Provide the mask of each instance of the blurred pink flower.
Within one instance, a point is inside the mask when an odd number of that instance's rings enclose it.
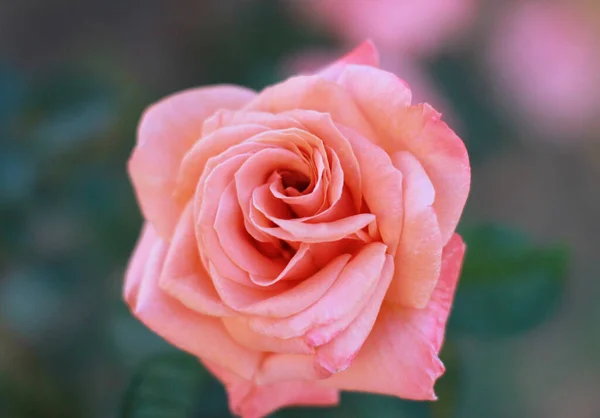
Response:
[[[310,16],[310,21],[331,29],[346,41],[353,44],[370,37],[381,49],[392,49],[396,51],[418,55],[424,55],[434,52],[447,42],[463,32],[476,15],[476,0],[311,0],[292,2]]]
[[[598,54],[599,49],[590,23],[565,4],[542,2],[526,2],[507,10],[493,30],[488,59],[489,70],[501,98],[516,117],[546,139],[570,139],[584,133],[599,113],[600,105],[600,62]]]

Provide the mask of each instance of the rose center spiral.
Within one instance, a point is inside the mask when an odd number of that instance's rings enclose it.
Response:
[[[292,192],[293,195],[305,192],[310,184],[310,180],[305,174],[294,171],[284,171],[280,173],[281,177],[281,181],[284,188],[289,195]]]

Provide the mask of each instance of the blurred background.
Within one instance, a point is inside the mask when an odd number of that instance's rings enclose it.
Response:
[[[344,394],[340,408],[323,410],[290,410],[276,416],[391,417],[443,418],[462,417],[600,418],[600,264],[600,7],[596,0],[344,0],[234,1],[0,0],[0,418],[228,417],[225,392],[196,362],[168,346],[131,316],[121,299],[122,276],[142,222],[124,166],[134,143],[137,120],[145,107],[164,95],[191,86],[226,82],[261,88],[291,74],[313,71],[370,37],[379,46],[383,67],[410,82],[416,101],[431,102],[467,143],[473,166],[473,186],[461,229],[470,248],[442,356],[449,370],[436,388],[440,401],[434,404],[404,401],[376,396]]]

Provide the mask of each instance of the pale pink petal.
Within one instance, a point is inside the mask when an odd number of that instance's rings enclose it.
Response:
[[[396,272],[386,299],[392,302],[408,307],[422,308],[426,306],[435,287],[440,273],[443,243],[436,214],[432,206],[436,194],[432,184],[419,161],[410,152],[402,151],[392,155],[393,163],[404,175],[403,188],[404,192],[405,214],[400,245],[395,258]]]
[[[251,238],[246,231],[242,212],[237,200],[236,187],[233,180],[225,189],[221,195],[218,209],[215,217],[214,229],[224,252],[235,264],[245,271],[251,276],[258,276],[261,281],[270,281],[276,278],[283,270],[286,266],[286,261],[282,258],[271,258],[267,257],[258,251]]]
[[[214,264],[221,276],[246,286],[255,286],[250,279],[248,273],[235,264],[224,251],[220,243],[214,224],[219,206],[219,199],[228,185],[232,182],[234,174],[249,156],[249,154],[239,154],[225,161],[216,167],[208,176],[205,182],[199,184],[194,198],[195,226],[195,231],[200,251],[210,262]],[[206,195],[212,197],[202,198]]]
[[[138,141],[128,163],[129,173],[144,217],[154,225],[159,235],[166,239],[170,238],[183,207],[173,199],[173,195],[179,168],[183,156],[200,137],[204,120],[219,109],[238,109],[255,96],[255,92],[239,87],[222,85],[192,89],[169,96],[147,109],[143,116],[138,129]]]
[[[353,50],[332,64],[317,73],[320,76],[326,79],[335,81],[344,70],[347,65],[353,64],[357,64],[374,67],[379,67],[379,54],[374,44],[370,40],[366,40]]]
[[[282,207],[274,204],[274,200],[278,200],[278,196],[270,195],[263,190],[257,189],[253,196],[253,200],[250,212],[250,216],[257,226],[266,227],[272,224],[279,225],[280,221],[293,221],[298,223],[315,224],[322,224],[342,219],[356,214],[356,210],[354,209],[351,194],[348,188],[343,186],[340,193],[327,209],[321,211],[309,216],[293,218],[288,210],[282,210]]]
[[[312,328],[336,322],[352,312],[358,314],[365,301],[365,295],[369,295],[378,282],[385,260],[386,246],[381,243],[372,243],[365,246],[347,264],[334,284],[319,300],[307,309],[289,317],[277,319],[271,318],[250,318],[249,325],[255,330],[263,334],[283,338],[299,337]]]
[[[369,104],[374,107],[369,109],[372,113],[382,112],[386,113],[390,111],[390,108],[396,111],[411,105],[412,95],[410,88],[406,82],[393,73],[370,66],[360,65],[347,65],[336,81],[353,94],[358,91],[369,90],[372,97],[378,97],[378,101]]]
[[[257,386],[251,382],[233,374],[225,369],[209,362],[203,361],[206,367],[220,380],[225,384],[229,397],[230,408],[233,413],[244,418],[262,418],[281,408],[292,406],[321,406],[336,405],[339,401],[339,393],[336,389],[325,388],[313,382],[299,381],[279,382],[275,384]]]
[[[338,159],[342,170],[344,183],[350,190],[356,209],[360,209],[360,205],[362,200],[361,187],[361,174],[357,158],[352,147],[333,121],[330,114],[316,112],[312,110],[301,110],[295,109],[284,113],[284,115],[293,118],[299,122],[314,135],[320,138]],[[335,161],[332,157],[332,169]]]
[[[324,368],[316,360],[313,354],[276,353],[267,355],[262,363],[260,368],[255,377],[256,384],[265,385],[297,380],[304,380],[308,381],[317,380],[322,380],[331,377],[332,373]]]
[[[305,354],[314,353],[314,348],[310,346],[301,338],[280,339],[280,338],[264,336],[251,329],[248,325],[246,320],[242,318],[234,318],[228,317],[222,319],[224,326],[233,339],[243,346],[252,350],[261,352],[284,353],[292,354],[294,353]]]
[[[470,168],[467,152],[463,142],[441,119],[441,115],[427,104],[406,107],[406,100],[393,101],[389,99],[395,96],[402,98],[407,96],[407,88],[401,83],[389,83],[390,76],[374,77],[366,77],[366,71],[357,71],[349,66],[339,79],[340,84],[345,87],[377,133],[376,139],[378,145],[391,155],[399,151],[409,151],[420,161],[432,182],[436,191],[436,198],[433,206],[437,214],[444,244],[448,241],[455,229],[465,204],[470,186]],[[369,73],[384,71],[368,68]],[[384,86],[376,86],[380,79]]]
[[[460,237],[455,234],[444,249],[444,258],[441,275],[437,286],[427,307],[423,309],[403,308],[384,302],[374,327],[362,348],[350,367],[344,371],[336,374],[320,383],[342,390],[350,390],[386,394],[414,400],[432,400],[436,399],[433,389],[434,383],[445,370],[438,356],[442,344],[446,324],[463,259],[465,247]]]
[[[277,170],[296,172],[307,179],[311,179],[311,173],[309,165],[300,156],[289,150],[282,148],[265,148],[248,158],[235,174],[235,183],[238,201],[246,218],[247,218],[249,213],[252,194],[256,188],[266,183],[273,172],[279,171]]]
[[[221,155],[227,151],[236,148],[235,146],[267,130],[267,128],[257,125],[241,125],[237,126],[226,127],[203,137],[201,141],[196,142],[191,149],[187,152],[182,160],[178,173],[176,187],[174,191],[174,195],[179,202],[184,203],[188,201],[196,190],[197,185],[201,182],[202,175],[210,172],[208,163],[213,158],[218,158],[218,162],[213,162],[212,169],[217,164],[232,155],[231,151],[225,156]]]
[[[155,246],[164,247],[163,241],[159,239],[154,228],[150,224],[146,222],[142,227],[137,243],[132,256],[129,262],[125,275],[125,281],[123,291],[123,296],[126,302],[131,306],[135,306],[138,291],[149,257]]]
[[[266,279],[261,276],[250,276],[253,282],[261,286],[271,286],[281,280],[303,280],[313,275],[317,270],[317,269],[313,260],[309,244],[301,243],[299,248],[288,262],[284,269],[280,272],[278,276],[272,279]]]
[[[272,385],[262,386],[256,386],[248,397],[234,409],[244,418],[256,418],[265,417],[272,412],[281,408],[293,406],[330,406],[339,404],[339,391],[325,388],[313,382],[299,381],[291,381],[289,382],[280,382]]]
[[[324,173],[325,168],[323,159],[318,152],[313,155],[315,165],[314,169],[316,172],[316,182],[313,176],[311,180],[311,185],[301,194],[296,194],[295,189],[285,188],[282,178],[279,174],[270,182],[269,187],[270,195],[285,203],[294,214],[299,217],[305,217],[313,215],[319,212],[324,206],[326,202],[325,193],[329,184],[327,173]],[[263,199],[268,198],[268,195],[263,195]]]
[[[359,162],[362,181],[362,193],[365,201],[369,208],[369,212],[376,216],[377,225],[383,241],[389,248],[390,254],[394,254],[399,243],[404,213],[404,205],[402,189],[402,183],[403,175],[393,164],[388,154],[382,149],[353,131],[344,127],[340,127],[341,131],[349,141]]]
[[[335,82],[329,81],[319,76],[297,76],[265,89],[243,109],[244,110],[269,112],[277,114],[288,111],[301,109],[314,111],[329,114],[334,122],[341,123],[358,131],[365,136],[370,138],[374,136],[374,131],[346,90]]]
[[[275,130],[290,128],[294,127],[299,128],[300,126],[296,121],[288,117],[281,115],[276,115],[269,112],[241,110],[242,111],[220,110],[211,117],[206,120],[203,127],[203,135],[207,136],[217,130],[227,126],[254,125],[260,125]]]
[[[138,290],[137,297],[131,299],[136,302],[130,306],[135,316],[156,333],[177,347],[198,357],[212,361],[233,371],[241,376],[249,377],[253,376],[262,358],[262,354],[243,348],[233,341],[224,328],[220,319],[199,314],[187,308],[178,301],[172,298],[161,290],[158,283],[164,264],[167,253],[167,243],[160,238],[156,238],[157,242],[153,247],[145,266]]]
[[[271,286],[263,287],[250,282],[254,287],[241,284],[222,275],[215,265],[209,262],[208,269],[216,290],[219,296],[227,306],[242,313],[251,307],[270,298],[281,295],[285,291],[291,289],[293,285],[291,281],[280,281]]]
[[[272,221],[280,227],[260,227],[259,229],[282,240],[312,243],[337,241],[355,233],[365,227],[371,222],[376,219],[375,215],[366,213],[349,216],[341,219],[328,222],[315,224],[311,223],[304,223],[295,219],[289,220],[285,220],[272,217],[267,217]]]
[[[212,282],[199,257],[197,243],[194,231],[194,226],[191,203],[184,211],[173,236],[166,258],[165,263],[159,282],[159,287],[168,294],[182,303],[188,308],[201,314],[216,316],[228,316],[234,313],[223,304],[216,291]]]
[[[378,315],[385,295],[394,273],[394,264],[392,256],[388,255],[381,274],[381,277],[373,294],[364,308],[352,323],[340,334],[326,344],[318,347],[316,357],[316,362],[331,373],[337,373],[348,368],[366,340],[374,325]]]
[[[343,269],[351,258],[349,254],[343,254],[331,259],[326,266],[317,271],[314,275],[302,281],[285,292],[281,292],[273,294],[268,293],[269,288],[264,289],[268,292],[258,293],[254,299],[247,298],[243,300],[239,295],[237,302],[236,309],[244,314],[277,318],[281,318],[293,315],[307,308],[319,300],[322,296],[334,283]],[[238,292],[237,295],[243,294]]]

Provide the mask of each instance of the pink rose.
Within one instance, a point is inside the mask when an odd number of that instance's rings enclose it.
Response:
[[[454,233],[470,187],[470,166],[464,145],[428,104],[411,105],[411,92],[401,79],[377,68],[377,53],[369,42],[316,75],[295,77],[256,93],[236,86],[215,86],[190,90],[168,97],[146,111],[139,126],[138,141],[129,163],[129,172],[146,222],[126,275],[124,295],[135,316],[174,345],[196,356],[226,385],[232,411],[244,417],[259,417],[290,404],[328,405],[337,403],[340,390],[357,390],[422,400],[435,398],[432,386],[445,369],[438,357],[465,247],[460,237]]]

